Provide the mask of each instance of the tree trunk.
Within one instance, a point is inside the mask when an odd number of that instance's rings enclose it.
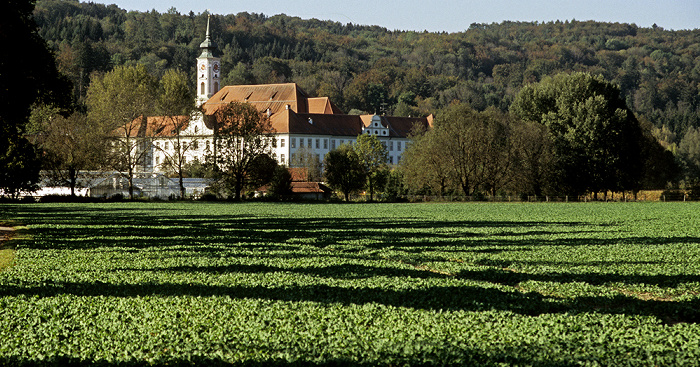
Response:
[[[179,172],[179,180],[180,194],[180,198],[182,201],[185,197],[185,190],[183,182],[183,178],[182,169],[180,169]]]
[[[133,177],[133,169],[130,164],[128,171],[128,183],[129,189],[128,187],[129,193],[129,199],[132,200],[134,199]]]
[[[73,197],[77,196],[75,194],[75,189],[77,178],[77,171],[73,168],[69,168],[69,176],[70,184],[71,196]]]

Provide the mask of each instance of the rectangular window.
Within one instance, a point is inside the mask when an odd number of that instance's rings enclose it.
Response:
[[[328,149],[328,139],[324,139],[324,149]]]
[[[310,148],[312,148],[312,139],[310,138],[308,138],[307,142],[307,146]]]
[[[281,154],[280,158],[280,162],[281,164],[285,164],[285,155],[283,154]]]
[[[291,148],[296,148],[296,138],[291,138]]]
[[[336,147],[336,141],[337,140],[333,139],[331,141],[331,150],[335,149]]]
[[[393,151],[394,149],[394,143],[395,142],[391,141],[389,143],[389,151]]]
[[[394,164],[394,157],[392,156],[389,157],[390,164]]]
[[[302,148],[304,147],[304,140],[305,139],[301,138],[299,140],[299,147]]]
[[[280,142],[280,147],[283,147],[281,148],[285,147],[285,139],[281,139]]]
[[[320,139],[317,138],[315,141],[315,145],[316,149],[320,149]]]
[[[401,147],[402,145],[400,141],[398,142],[397,143],[397,151],[401,151]]]

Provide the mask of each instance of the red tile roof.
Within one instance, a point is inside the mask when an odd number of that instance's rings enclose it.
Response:
[[[174,116],[170,117],[166,116],[152,116],[145,118],[141,116],[130,123],[120,127],[115,130],[115,134],[122,137],[128,134],[131,137],[161,137],[176,136],[178,124],[182,131],[188,127],[190,120],[190,116]]]
[[[323,114],[342,114],[341,110],[335,106],[332,102],[328,97],[317,97],[315,98],[308,98],[308,113]]]
[[[202,106],[205,114],[213,114],[218,108],[231,102],[248,103],[253,104],[259,111],[264,112],[269,109],[273,115],[286,110],[288,105],[290,109],[299,112],[308,112],[308,98],[305,92],[294,83],[288,83],[284,84],[242,85],[228,86],[224,87],[215,94],[206,102]]]

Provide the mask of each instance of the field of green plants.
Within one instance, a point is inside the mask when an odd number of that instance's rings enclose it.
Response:
[[[631,366],[700,365],[700,203],[516,203],[324,204],[224,203],[113,203],[105,204],[0,204],[0,224],[23,226],[17,238],[4,246],[15,248],[13,265],[0,271],[0,365],[300,365],[534,365],[541,366],[598,365]]]

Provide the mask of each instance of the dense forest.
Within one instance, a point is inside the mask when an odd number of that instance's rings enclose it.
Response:
[[[560,72],[584,71],[620,85],[623,99],[643,124],[647,124],[665,147],[677,154],[690,154],[693,146],[700,145],[700,30],[669,31],[659,27],[643,28],[630,24],[571,21],[539,22],[506,22],[499,24],[472,24],[467,31],[456,33],[437,33],[391,30],[376,26],[362,26],[279,15],[241,13],[234,15],[211,15],[211,32],[221,54],[226,84],[296,82],[309,94],[328,96],[345,112],[383,112],[396,115],[428,115],[457,101],[466,103],[479,112],[491,107],[505,111],[509,109],[519,90],[524,86]],[[92,72],[107,72],[117,65],[143,64],[159,78],[167,69],[178,68],[194,76],[194,66],[207,24],[207,13],[182,14],[173,8],[167,12],[128,12],[114,5],[81,3],[76,0],[39,0],[34,13],[41,35],[56,54],[59,70],[73,80],[76,100],[83,101]]]

